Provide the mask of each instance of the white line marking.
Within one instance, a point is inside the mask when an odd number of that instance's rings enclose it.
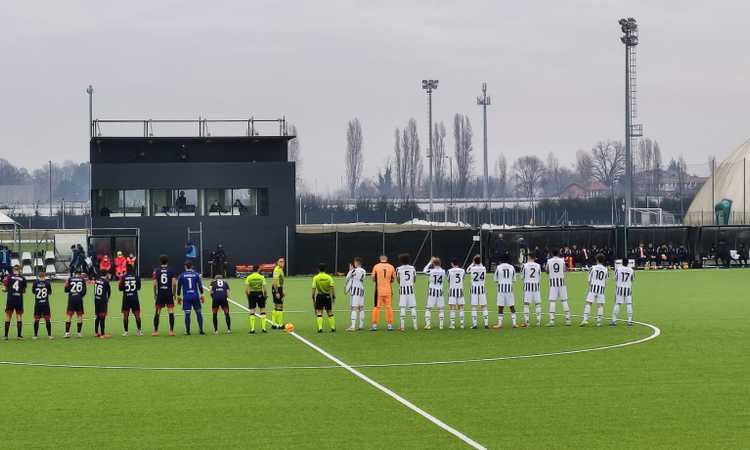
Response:
[[[486,447],[477,442],[466,435],[430,414],[388,388],[365,375],[326,351],[295,332],[290,332],[289,334],[327,358],[348,371],[352,374],[389,396],[426,419],[454,436],[473,448],[480,450],[486,450]],[[227,299],[233,304],[248,312],[250,311],[245,306],[230,299]]]

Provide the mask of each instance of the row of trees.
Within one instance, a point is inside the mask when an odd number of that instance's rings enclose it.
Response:
[[[89,197],[90,176],[90,167],[88,163],[78,163],[70,161],[52,164],[52,184],[53,196],[52,201],[58,201],[62,199],[73,201],[87,201]],[[50,168],[48,163],[36,169],[30,170],[16,166],[4,159],[0,159],[0,186],[14,185],[19,186],[26,186],[33,191],[33,201],[37,203],[48,203],[50,199],[49,191],[50,177]]]
[[[502,153],[493,164],[489,181],[490,194],[495,198],[514,197],[537,198],[541,196],[557,196],[572,183],[578,183],[588,190],[595,181],[606,187],[612,197],[621,190],[625,172],[625,148],[620,140],[600,140],[587,151],[577,151],[575,164],[564,166],[553,152],[543,160],[535,155],[523,155],[510,163]],[[393,155],[372,179],[364,177],[364,140],[361,122],[357,117],[347,123],[346,170],[346,190],[344,195],[352,199],[364,197],[394,199],[404,202],[426,196],[428,189],[429,154],[422,149],[416,119],[409,119],[405,126],[395,130]],[[433,194],[439,197],[481,197],[483,180],[474,174],[474,154],[472,125],[466,115],[454,114],[452,132],[453,150],[449,155],[446,125],[442,122],[435,123],[432,130],[433,164]],[[649,138],[643,138],[634,152],[634,174],[637,191],[651,195],[661,195],[662,177],[666,174],[679,178],[681,187],[688,173],[684,158],[672,159],[665,170],[659,143]]]

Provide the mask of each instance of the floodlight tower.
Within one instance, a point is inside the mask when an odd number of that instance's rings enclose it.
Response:
[[[483,110],[483,164],[484,162],[483,171],[483,196],[486,208],[489,199],[488,178],[488,155],[487,132],[487,108],[491,103],[491,98],[487,94],[487,82],[482,82],[482,95],[477,97],[477,105],[481,106]]]
[[[422,81],[422,88],[427,92],[428,98],[428,114],[429,144],[428,148],[429,172],[429,220],[433,221],[433,160],[432,156],[433,152],[432,125],[432,93],[438,86],[438,80],[424,79]]]
[[[631,225],[631,209],[633,205],[633,160],[632,155],[637,138],[642,136],[642,125],[633,123],[638,114],[637,107],[636,46],[639,42],[637,21],[633,17],[620,19],[619,24],[623,34],[620,39],[625,46],[625,168],[625,207],[626,211],[625,222],[626,227]]]

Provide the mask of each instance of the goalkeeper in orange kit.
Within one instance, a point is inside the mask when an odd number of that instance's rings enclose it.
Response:
[[[392,289],[392,284],[395,278],[395,269],[388,261],[387,256],[383,255],[379,258],[379,263],[374,266],[372,272],[372,276],[375,286],[375,306],[372,312],[372,324],[371,331],[377,331],[380,317],[380,307],[385,308],[386,313],[387,331],[393,331]]]

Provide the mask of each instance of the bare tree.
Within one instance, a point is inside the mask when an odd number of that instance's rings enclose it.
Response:
[[[651,192],[655,193],[658,196],[661,192],[661,183],[663,164],[661,151],[658,142],[654,141],[653,143],[652,158],[652,188]]]
[[[393,177],[393,172],[391,162],[387,161],[384,168],[378,174],[375,183],[375,188],[378,192],[378,196],[382,199],[390,199],[393,195],[395,189]]]
[[[408,122],[402,133],[402,149],[407,158],[408,164],[408,169],[407,176],[409,196],[412,199],[416,197],[417,189],[421,183],[423,166],[420,149],[420,145],[416,120],[412,118]]]
[[[446,154],[446,129],[444,124],[442,121],[439,123],[435,123],[433,127],[433,134],[432,132],[433,143],[432,147],[434,156],[433,163],[435,185],[438,195],[444,195],[447,176],[447,167],[448,163],[445,158]]]
[[[601,141],[596,144],[592,150],[592,174],[595,180],[599,181],[604,184],[612,190],[623,175],[625,170],[625,161],[624,148],[621,142],[613,141]]]
[[[455,159],[457,172],[456,177],[458,181],[458,195],[463,197],[466,193],[466,186],[472,174],[473,162],[472,128],[468,116],[459,114],[455,114],[454,119],[454,129]]]
[[[416,120],[411,118],[402,132],[396,128],[395,137],[395,144],[394,151],[395,155],[396,177],[396,182],[401,200],[404,201],[415,197],[416,189],[420,184],[422,173],[422,164],[420,152],[420,146]]]
[[[535,156],[525,156],[517,159],[513,165],[514,178],[520,194],[525,197],[534,200],[539,189],[539,185],[544,175],[545,171],[544,164],[541,159]]]
[[[504,155],[502,153],[498,158],[495,164],[496,183],[497,183],[495,192],[497,196],[502,198],[506,196],[507,190],[508,179],[507,172],[507,161]]]
[[[347,143],[345,160],[346,178],[348,191],[350,198],[355,198],[356,192],[362,178],[363,164],[363,137],[361,123],[357,117],[347,123]]]
[[[563,191],[567,185],[571,182],[574,177],[572,171],[569,169],[561,166],[558,158],[553,153],[549,153],[547,158],[546,171],[546,183],[544,187],[545,191],[548,195],[556,195]]]
[[[576,175],[577,179],[585,184],[589,183],[593,176],[593,160],[591,154],[580,149],[576,154]]]
[[[615,203],[615,186],[623,175],[625,171],[625,152],[624,147],[621,142],[611,141],[599,141],[592,150],[593,166],[593,174],[594,178],[607,186],[610,190],[612,223],[615,223],[616,210]]]

